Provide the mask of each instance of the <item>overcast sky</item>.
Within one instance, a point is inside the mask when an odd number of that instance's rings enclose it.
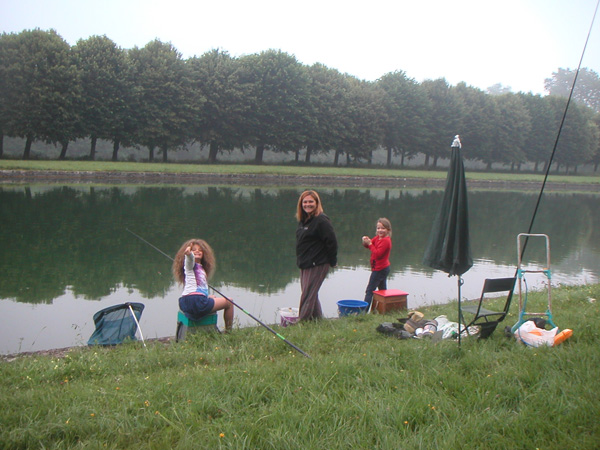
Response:
[[[161,0],[0,0],[0,31],[9,33],[38,28],[45,30],[54,29],[71,45],[92,35],[105,35],[122,48],[142,47],[155,38],[171,43],[186,58],[217,48],[228,52],[235,57],[271,49],[279,49],[296,57],[301,63],[309,65],[318,62],[361,79],[375,80],[386,73],[399,70],[418,81],[443,77],[453,86],[462,81],[484,90],[498,82],[514,91],[543,93],[544,80],[559,68],[577,69],[598,0],[453,0],[374,0],[368,1],[340,0]],[[596,17],[582,65],[600,74],[600,17]]]

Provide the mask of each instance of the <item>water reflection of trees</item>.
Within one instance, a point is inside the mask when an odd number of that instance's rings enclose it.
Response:
[[[76,295],[86,299],[102,298],[121,287],[136,289],[146,298],[162,296],[172,288],[170,260],[126,231],[130,229],[172,257],[185,238],[198,237],[206,239],[215,249],[219,263],[213,284],[224,283],[263,293],[280,291],[298,277],[294,253],[295,207],[301,189],[270,189],[234,187],[92,187],[18,188],[0,188],[0,215],[3,231],[0,237],[0,297],[33,303],[50,302],[70,289]],[[360,236],[374,233],[376,218],[386,215],[394,226],[392,258],[394,271],[413,270],[428,272],[421,262],[432,221],[442,196],[441,191],[424,190],[342,189],[320,189],[325,211],[333,220],[340,244],[339,263],[342,267],[368,266],[368,253],[360,244]],[[537,195],[512,192],[474,192],[469,194],[473,256],[503,265],[516,265],[516,235],[527,230]],[[549,194],[543,197],[532,232],[549,234],[552,241],[552,258],[556,263],[585,245],[598,252],[599,230],[594,225],[600,221],[597,195]]]

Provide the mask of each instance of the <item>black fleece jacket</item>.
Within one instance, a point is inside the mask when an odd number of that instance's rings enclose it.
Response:
[[[304,222],[299,222],[296,234],[296,246],[297,266],[301,269],[305,269],[328,263],[334,268],[337,264],[337,253],[338,247],[336,235],[330,219],[323,212],[320,215],[309,218]]]

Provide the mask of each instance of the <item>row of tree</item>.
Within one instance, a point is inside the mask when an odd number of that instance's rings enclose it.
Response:
[[[439,158],[446,155],[453,135],[461,134],[465,157],[487,164],[501,163],[515,168],[530,161],[537,171],[539,163],[546,162],[554,145],[566,105],[566,98],[558,95],[540,95],[506,92],[494,95],[462,83],[452,87],[443,79],[416,82],[400,71],[386,74],[374,82],[367,82],[319,64],[304,66],[292,55],[274,49],[235,58],[217,49],[185,60],[171,44],[155,40],[142,48],[122,49],[106,36],[93,36],[70,46],[57,32],[38,29],[0,35],[0,154],[2,158],[4,136],[24,138],[23,159],[29,159],[33,141],[42,141],[61,146],[60,160],[66,157],[69,143],[82,138],[91,139],[90,160],[95,158],[97,139],[113,142],[112,160],[117,160],[120,145],[147,150],[149,161],[155,160],[155,151],[167,162],[169,151],[181,150],[194,141],[209,147],[209,162],[216,161],[220,153],[239,148],[255,151],[255,163],[262,163],[265,150],[294,153],[297,161],[302,149],[305,163],[318,153],[330,153],[336,166],[343,154],[349,162],[371,162],[372,152],[380,147],[387,150],[387,164],[391,166],[392,156],[400,156],[401,164],[419,154],[425,154],[425,165],[436,165]],[[587,103],[571,103],[562,130],[555,161],[567,167],[600,162],[600,116],[588,98],[598,98],[586,92]],[[565,84],[559,82],[574,72],[561,70],[545,82],[550,91]],[[591,71],[583,71],[594,91],[599,76]]]

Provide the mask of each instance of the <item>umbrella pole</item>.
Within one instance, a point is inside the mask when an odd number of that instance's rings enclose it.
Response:
[[[461,327],[462,327],[462,323],[461,316],[462,318],[461,301],[461,287],[463,283],[462,277],[459,275],[457,280],[458,294],[458,328],[459,332],[458,337],[458,346],[460,349],[461,343],[461,336],[462,332]]]

